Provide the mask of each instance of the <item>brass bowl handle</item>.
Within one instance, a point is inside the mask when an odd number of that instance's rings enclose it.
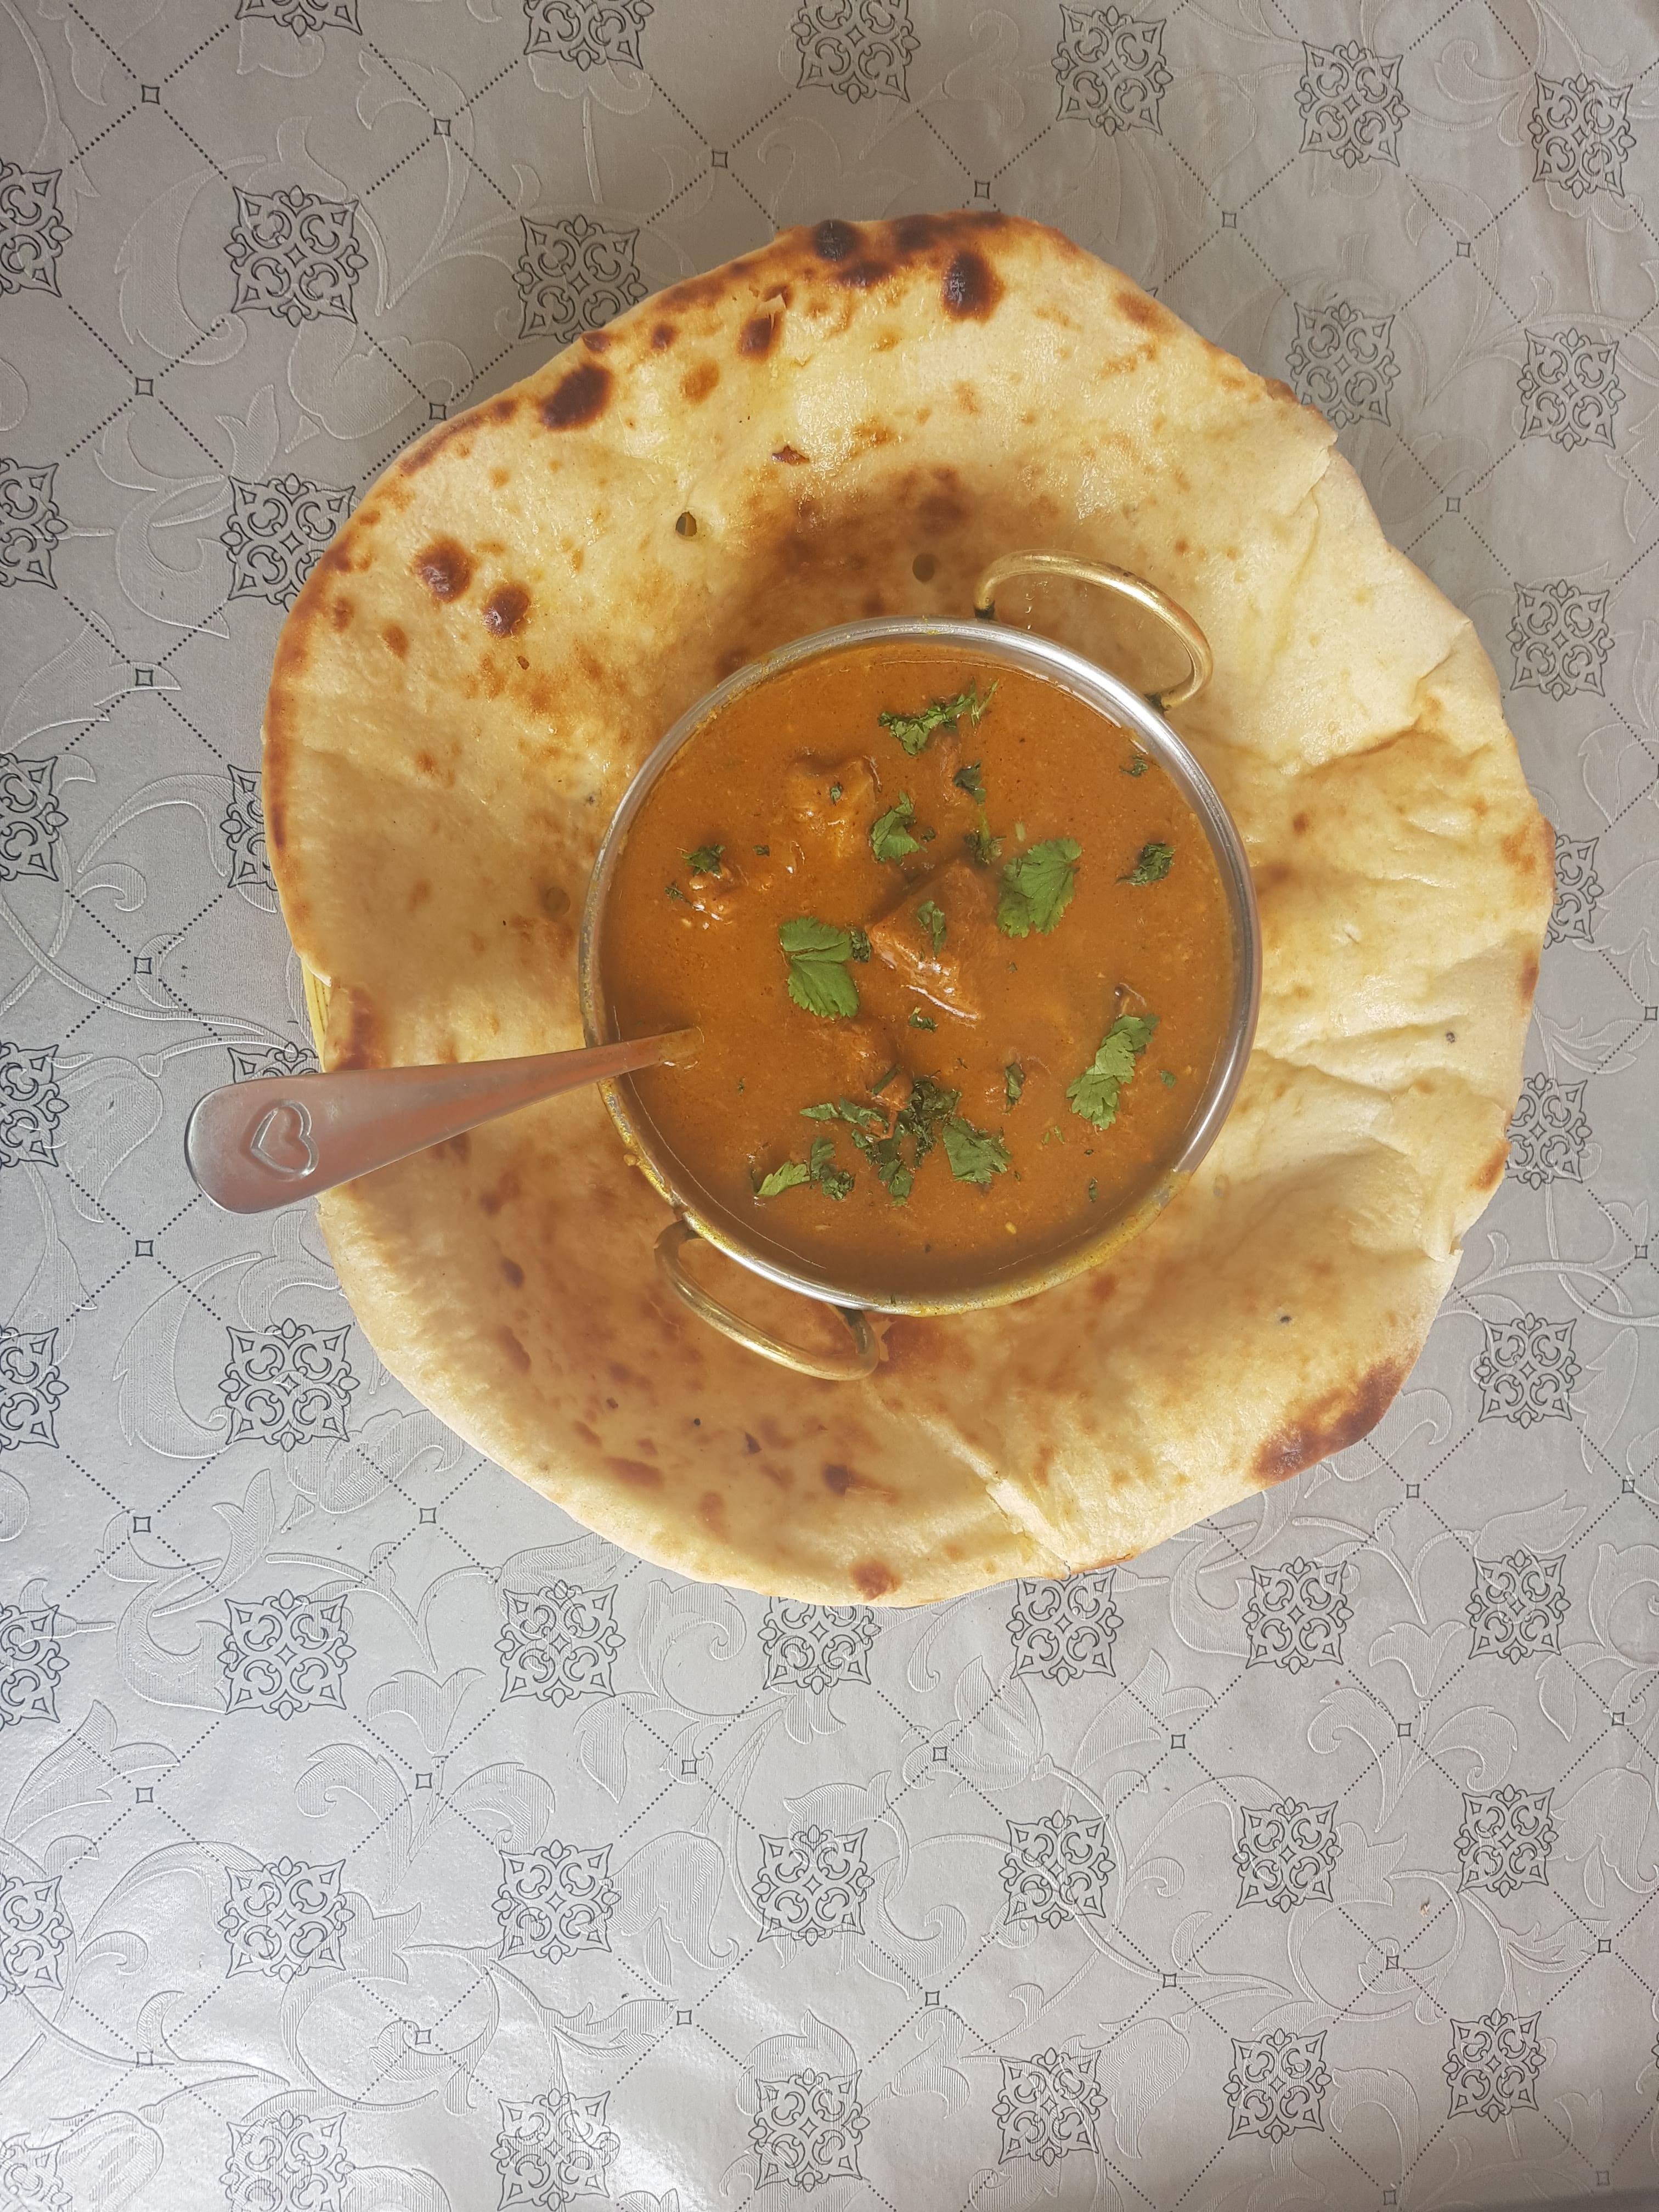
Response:
[[[880,1347],[864,1311],[824,1301],[845,1324],[853,1341],[845,1352],[816,1352],[797,1347],[746,1321],[714,1299],[685,1273],[681,1263],[682,1249],[700,1234],[688,1220],[676,1218],[661,1233],[655,1248],[659,1272],[671,1290],[695,1315],[732,1340],[750,1351],[798,1372],[828,1381],[856,1381],[870,1376],[879,1362]]]
[[[1019,574],[1041,574],[1087,582],[1120,595],[1154,616],[1176,635],[1188,659],[1189,670],[1184,681],[1170,689],[1145,695],[1155,709],[1163,714],[1188,702],[1204,689],[1212,674],[1213,656],[1205,632],[1182,607],[1142,578],[1103,562],[1059,552],[1030,550],[1007,554],[992,563],[981,577],[975,597],[975,616],[982,620],[995,620],[995,594],[1001,586]]]

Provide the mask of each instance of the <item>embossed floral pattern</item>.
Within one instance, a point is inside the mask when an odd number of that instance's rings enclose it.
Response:
[[[615,1585],[589,1592],[561,1580],[534,1594],[505,1593],[507,1620],[498,1640],[507,1697],[534,1697],[557,1706],[577,1698],[611,1692],[612,1665],[623,1646],[623,1633],[614,1620]]]
[[[56,1079],[56,1046],[33,1048],[0,1038],[0,1168],[31,1162],[44,1164],[55,1164],[57,1129],[68,1105]]]
[[[23,1720],[57,1721],[56,1690],[68,1667],[56,1632],[57,1609],[52,1607],[33,1609],[0,1601],[0,1730]]]
[[[635,259],[639,231],[608,226],[578,214],[546,224],[522,218],[524,246],[514,279],[522,300],[522,336],[549,335],[560,345],[568,344],[583,331],[604,325],[644,296],[646,288]]]
[[[1617,195],[1623,191],[1623,162],[1635,146],[1635,132],[1628,116],[1630,85],[1609,85],[1583,73],[1558,81],[1539,76],[1528,126],[1538,180],[1559,186],[1575,199],[1601,190]]]
[[[1609,592],[1583,590],[1562,581],[1535,586],[1516,586],[1515,611],[1507,634],[1514,656],[1514,684],[1543,690],[1558,701],[1577,690],[1603,691],[1602,674],[1614,640],[1605,618]]]
[[[757,1634],[765,1658],[765,1680],[768,1687],[798,1688],[823,1696],[839,1682],[869,1682],[868,1656],[877,1634],[877,1619],[871,1610],[851,1607],[823,1607],[788,1600],[769,1600]]]
[[[259,775],[230,764],[228,769],[231,793],[220,823],[229,858],[229,882],[233,886],[252,882],[268,884],[270,879],[266,847]]]
[[[55,848],[67,824],[67,817],[55,793],[55,761],[30,762],[0,759],[0,882],[33,877],[53,881],[57,876]],[[3,546],[0,544],[0,565],[3,565]]]
[[[1098,8],[1076,8],[1062,2],[1060,11],[1061,28],[1054,65],[1060,95],[1059,118],[1085,119],[1109,137],[1131,128],[1160,129],[1161,99],[1173,80],[1163,52],[1164,20],[1139,18],[1113,5]]]
[[[1275,2144],[1297,2130],[1322,2128],[1323,2100],[1331,2087],[1331,2075],[1323,2057],[1326,2032],[1302,2037],[1280,2027],[1258,2038],[1232,2040],[1233,2064],[1223,2087],[1231,2114],[1230,2137],[1248,2134],[1261,2135]]]
[[[220,1659],[228,1711],[257,1710],[286,1719],[318,1706],[343,1707],[343,1680],[352,1651],[345,1599],[316,1600],[285,1589],[263,1602],[227,1601],[228,1626]]]
[[[23,2135],[0,2139],[0,2203],[14,2212],[72,2212],[71,2200],[58,2174],[59,2144],[30,2143]]]
[[[343,2141],[343,2113],[320,2114],[279,2106],[240,2124],[230,2123],[230,2153],[222,2179],[230,2212],[343,2212],[352,2170]]]
[[[234,307],[269,311],[295,326],[326,315],[355,319],[355,286],[368,264],[357,236],[356,204],[334,202],[293,186],[268,194],[253,194],[235,187],[237,214],[227,249],[236,279]]]
[[[321,1437],[345,1437],[348,1402],[357,1385],[346,1353],[348,1328],[330,1331],[299,1322],[289,1316],[272,1328],[255,1332],[230,1328],[231,1356],[220,1387],[228,1417],[228,1441],[253,1437],[283,1449],[293,1449]]]
[[[57,294],[58,260],[70,235],[69,226],[59,209],[60,171],[29,171],[0,159],[0,295],[27,289]]]
[[[1554,1178],[1582,1182],[1584,1152],[1592,1135],[1583,1106],[1586,1083],[1565,1084],[1545,1074],[1535,1074],[1525,1079],[1509,1132],[1510,1149],[1509,1175],[1537,1190]]]
[[[231,1068],[231,1080],[239,1082],[313,1070],[316,1065],[314,1054],[296,1038],[227,1046]]]
[[[1002,2087],[992,2109],[1000,2131],[1000,2163],[1029,2158],[1049,2168],[1071,2152],[1097,2150],[1099,2122],[1106,2106],[1106,2094],[1098,2079],[1099,2051],[1054,2049],[1024,2060],[1002,2059]]]
[[[1331,1877],[1340,1850],[1334,1805],[1315,1806],[1288,1797],[1263,1808],[1240,1808],[1241,1834],[1233,1856],[1240,1878],[1239,1905],[1264,1901],[1285,1913],[1309,1899],[1331,1899]]]
[[[1006,1899],[1006,1917],[1010,1921],[1040,1920],[1053,1927],[1086,1916],[1106,1917],[1109,1913],[1109,1883],[1115,1865],[1104,1820],[1079,1818],[1057,1811],[1036,1822],[1008,1822],[1008,1851],[1003,1861],[1001,1877]]]
[[[230,481],[231,506],[222,537],[231,566],[230,599],[260,597],[283,607],[290,603],[351,508],[350,489],[331,489],[291,472],[264,482]]]
[[[609,1874],[610,1844],[586,1851],[557,1840],[527,1853],[502,1852],[503,1877],[494,1904],[501,1929],[502,1956],[529,1954],[550,1960],[564,1959],[583,1950],[609,1950],[609,1924],[621,1898]]]
[[[0,1453],[23,1444],[57,1445],[55,1415],[68,1391],[57,1358],[57,1330],[27,1332],[0,1323]]]
[[[57,464],[32,467],[10,457],[0,457],[0,590],[25,581],[51,587],[55,582],[52,562],[54,547],[67,532],[67,525],[53,497]]]
[[[351,1908],[341,1893],[344,1862],[313,1865],[283,1856],[269,1866],[228,1873],[229,1899],[218,1921],[230,1949],[230,1973],[262,1972],[289,1981],[319,1965],[341,1966],[340,1943],[351,1922]]]
[[[1524,1884],[1547,1884],[1549,1855],[1557,1840],[1557,1829],[1551,1813],[1553,1790],[1528,1793],[1507,1784],[1492,1792],[1464,1794],[1464,1817],[1455,1839],[1460,1869],[1460,1888],[1486,1889],[1506,1898]]]
[[[1450,2049],[1443,2068],[1449,2087],[1449,2117],[1469,2112],[1494,2122],[1519,2109],[1537,2110],[1535,2087],[1544,2060],[1538,2032],[1540,2014],[1521,2016],[1496,2008],[1473,2021],[1452,2020]]]
[[[1474,1583],[1466,1608],[1474,1633],[1471,1656],[1500,1656],[1514,1665],[1524,1658],[1559,1650],[1559,1628],[1571,1603],[1563,1585],[1565,1557],[1540,1558],[1523,1547],[1500,1559],[1474,1561]]]
[[[1347,1570],[1341,1565],[1324,1567],[1298,1557],[1275,1569],[1252,1568],[1252,1593],[1247,1603],[1244,1623],[1249,1644],[1248,1664],[1273,1664],[1294,1673],[1316,1662],[1341,1661],[1343,1633],[1352,1614],[1345,1590]]]
[[[1123,1618],[1113,1601],[1115,1569],[1054,1581],[1020,1581],[1008,1620],[1008,1632],[1013,1650],[1013,1673],[1068,1684],[1090,1674],[1109,1675],[1114,1673],[1113,1650]]]
[[[1601,343],[1573,328],[1555,334],[1526,333],[1527,359],[1519,376],[1518,392],[1523,412],[1522,436],[1544,435],[1569,451],[1589,442],[1614,446],[1614,422],[1624,393],[1617,376],[1617,341]]]
[[[879,94],[905,98],[907,69],[920,44],[911,21],[909,0],[803,0],[790,25],[800,59],[799,86],[826,88],[854,104]]]
[[[359,33],[358,0],[238,0],[237,20],[266,20],[275,21],[298,37],[332,28]]]
[[[824,2182],[860,2176],[857,2149],[868,2122],[857,2094],[857,2077],[833,2077],[812,2069],[783,2077],[763,2079],[756,2083],[757,2109],[750,2130],[757,2155],[757,2187],[780,2182],[808,2192]]]
[[[550,53],[574,65],[581,71],[620,61],[636,70],[643,67],[640,33],[653,11],[653,0],[524,0],[526,20],[526,54]]]
[[[63,1959],[71,1939],[71,1927],[59,1897],[59,1877],[34,1880],[26,1874],[9,1873],[0,1876],[0,1996],[14,1996],[27,1990],[63,1987]]]
[[[811,1946],[834,1934],[861,1931],[864,1904],[874,1880],[865,1862],[865,1831],[837,1835],[815,1825],[787,1837],[762,1837],[763,1863],[755,1883],[754,1899],[761,1916],[763,1935],[795,1936]]]
[[[583,2100],[556,2089],[523,2103],[502,2102],[501,2127],[492,2156],[501,2181],[498,2212],[561,2212],[575,2197],[602,2193],[622,2145],[617,2132],[605,2124],[608,2095]]]
[[[1598,839],[1575,841],[1557,836],[1555,851],[1556,893],[1546,939],[1550,945],[1573,939],[1589,943],[1594,941],[1595,915],[1603,889],[1595,871]]]
[[[1552,1323],[1539,1316],[1524,1314],[1511,1322],[1485,1322],[1485,1346],[1474,1362],[1473,1375],[1481,1391],[1480,1418],[1502,1418],[1527,1428],[1542,1418],[1571,1419],[1571,1395],[1581,1370],[1573,1349],[1574,1322]]]
[[[1304,122],[1302,150],[1329,153],[1351,170],[1366,159],[1381,159],[1397,165],[1399,132],[1408,110],[1399,83],[1402,56],[1382,57],[1355,40],[1328,49],[1304,43],[1304,70],[1296,100]]]
[[[1287,369],[1300,398],[1318,409],[1337,429],[1362,420],[1389,422],[1389,396],[1399,373],[1392,346],[1393,315],[1367,316],[1344,300],[1330,307],[1315,308],[1296,303],[1297,335],[1286,357]]]

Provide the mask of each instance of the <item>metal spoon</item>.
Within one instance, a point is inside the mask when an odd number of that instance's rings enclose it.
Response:
[[[256,1079],[221,1087],[201,1100],[191,1113],[185,1136],[185,1162],[195,1182],[210,1200],[231,1212],[254,1213],[281,1207],[390,1164],[501,1115],[559,1093],[659,1064],[678,1065],[694,1058],[702,1042],[701,1030],[693,1028],[646,1039],[567,1052],[477,1062],[342,1071]]]

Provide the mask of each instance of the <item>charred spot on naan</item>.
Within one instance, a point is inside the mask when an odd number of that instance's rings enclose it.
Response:
[[[1270,1436],[1256,1455],[1252,1470],[1260,1488],[1270,1487],[1358,1442],[1377,1424],[1401,1389],[1411,1367],[1410,1360],[1385,1360],[1372,1366],[1355,1385],[1340,1386],[1325,1392]]]
[[[483,618],[487,628],[499,639],[513,635],[522,627],[530,608],[531,596],[528,588],[515,583],[499,586],[486,602]]]
[[[470,585],[473,572],[473,561],[466,550],[453,538],[446,537],[434,540],[416,555],[410,565],[413,572],[435,599],[447,603],[462,595]]]
[[[567,372],[539,404],[540,420],[548,429],[561,432],[590,426],[601,416],[610,401],[615,380],[610,369],[592,360],[580,364]]]

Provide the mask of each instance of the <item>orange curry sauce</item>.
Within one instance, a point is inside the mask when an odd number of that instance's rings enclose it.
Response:
[[[671,1179],[782,1266],[823,1282],[920,1297],[990,1279],[1087,1237],[1111,1211],[1151,1188],[1193,1117],[1224,1036],[1234,979],[1223,886],[1199,822],[1170,780],[1124,731],[1052,681],[975,661],[955,646],[905,642],[848,650],[757,684],[696,732],[650,789],[617,860],[603,929],[601,988],[617,1036],[700,1025],[706,1042],[695,1063],[632,1079],[632,1097],[679,1168]],[[806,919],[847,933],[852,956],[827,963],[852,984],[857,1012],[820,1014],[795,1002],[781,930]],[[1067,1096],[1120,1016],[1158,1018],[1103,1129]],[[970,688],[983,710],[933,727],[913,755],[880,718],[954,701]],[[1048,847],[1029,933],[1007,934],[1009,865]],[[872,829],[908,796],[914,850],[878,859]],[[1129,883],[1145,852],[1172,848],[1166,873]],[[757,1196],[757,1186],[790,1163],[816,1177]],[[908,1136],[881,1151],[920,1079]],[[803,1109],[844,1103],[857,1117],[806,1119]],[[808,998],[823,998],[823,967],[805,977]],[[1055,881],[1070,880],[1070,900],[1054,918]],[[1081,848],[1068,876],[1058,839]],[[829,976],[830,996],[846,1006],[846,981]]]

